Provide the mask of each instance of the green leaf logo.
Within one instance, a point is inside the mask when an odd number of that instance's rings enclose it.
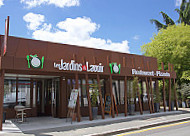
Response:
[[[120,74],[120,69],[121,65],[119,64],[118,66],[117,63],[111,63],[109,64],[111,73],[112,75],[113,73],[116,74]]]
[[[39,68],[43,69],[44,59],[44,55],[41,60],[37,55],[37,54],[34,55],[27,55],[27,58],[26,56],[28,63],[28,68],[32,67],[35,68]]]

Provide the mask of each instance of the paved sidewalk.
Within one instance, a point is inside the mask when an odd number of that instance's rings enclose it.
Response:
[[[106,135],[106,134],[110,135],[117,131],[121,132],[126,131],[134,130],[142,128],[164,124],[171,122],[176,122],[182,120],[190,120],[190,108],[185,108],[187,109],[179,109],[179,111],[165,112],[150,114],[147,112],[142,115],[136,114],[138,115],[124,117],[123,114],[118,117],[114,118],[107,118],[103,120],[99,118],[99,119],[92,121],[88,121],[88,118],[83,118],[83,122],[76,122],[72,123],[74,124],[66,123],[64,119],[46,118],[44,118],[46,120],[40,120],[38,119],[43,119],[41,118],[35,118],[29,121],[29,123],[25,124],[13,124],[10,120],[4,124],[2,133],[0,131],[0,136],[33,136],[41,135],[42,136],[63,136],[61,135],[68,136],[73,136],[94,135]],[[34,123],[31,122],[34,121]]]

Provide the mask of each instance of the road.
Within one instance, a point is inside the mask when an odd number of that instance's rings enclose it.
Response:
[[[159,126],[145,129],[134,131],[124,133],[116,135],[119,136],[190,136],[190,121],[185,121],[183,122],[182,122],[171,124]]]

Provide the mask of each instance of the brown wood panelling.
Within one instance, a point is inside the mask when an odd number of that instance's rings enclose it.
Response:
[[[60,79],[60,94],[59,99],[60,97],[59,106],[59,118],[61,118],[66,117],[67,111],[67,102],[68,104],[67,100],[68,100],[67,96],[66,83],[67,85],[66,81],[68,81],[64,78],[66,77],[61,76]]]
[[[126,57],[123,57],[123,59],[122,63],[123,61],[122,66],[125,67],[126,67]]]
[[[131,56],[133,55],[128,55],[126,58],[126,65],[125,66],[131,69],[132,67],[133,69],[132,58]]]
[[[4,69],[6,73],[20,74],[33,75],[49,75],[58,76],[62,78],[63,75],[67,75],[69,77],[75,78],[72,76],[77,74],[76,78],[78,78],[78,74],[82,75],[86,75],[90,76],[94,78],[98,78],[100,76],[106,79],[110,79],[110,83],[109,80],[106,88],[109,92],[112,97],[112,106],[113,106],[112,82],[112,76],[119,80],[125,77],[132,77],[131,70],[132,68],[144,70],[155,71],[157,70],[157,59],[155,58],[125,53],[121,53],[110,51],[97,49],[87,48],[82,47],[73,45],[61,44],[49,42],[28,39],[12,37],[8,37],[7,55],[0,60],[1,69]],[[59,70],[58,68],[54,68],[54,62],[59,63],[62,58],[64,62],[70,63],[72,59],[76,61],[76,63],[81,63],[85,64],[86,61],[88,61],[89,65],[100,64],[104,66],[104,73],[93,73],[84,71],[80,72],[74,71],[67,71]],[[36,54],[41,58],[43,55],[45,59],[44,62],[44,68],[40,69],[28,68],[27,60],[26,59],[26,55],[33,55]],[[121,73],[117,75],[110,75],[109,63],[116,62],[117,64],[121,64]],[[67,102],[68,96],[67,98],[68,93],[66,93],[66,88],[62,90],[60,95],[65,99],[62,103],[61,107],[67,108]],[[168,71],[171,75],[170,79],[176,78],[176,73],[174,72],[172,67],[168,67],[173,71]],[[66,117],[66,111],[60,110],[60,117]],[[80,106],[77,105],[77,112],[80,112]],[[115,116],[113,107],[112,107],[113,111],[112,112],[112,117]],[[4,36],[0,35],[1,42]],[[168,77],[156,77],[159,78],[163,78],[168,79]],[[67,84],[66,79],[63,84]],[[18,92],[18,83],[17,85],[17,94]],[[125,115],[126,113],[126,106],[125,104]],[[163,69],[162,70],[163,72],[167,72]],[[76,84],[78,81],[76,79]],[[18,102],[18,95],[17,100]],[[103,119],[103,114],[102,117]]]
[[[84,56],[86,59],[85,61],[89,61],[89,65],[93,65],[94,63],[94,57],[95,59],[95,63],[97,64],[101,63],[104,67],[104,73],[100,73],[103,74],[110,74],[109,65],[110,62],[115,62],[119,64],[121,64],[121,71],[125,71],[125,66],[129,68],[130,74],[131,72],[131,68],[141,68],[142,70],[146,70],[147,61],[149,64],[149,70],[153,70],[156,71],[157,69],[157,62],[156,58],[148,57],[137,55],[129,54],[125,53],[121,53],[110,51],[95,49],[90,48],[86,48],[78,46],[62,44],[55,43],[35,40],[21,38],[11,37],[10,35],[8,45],[8,50],[6,56],[2,59],[5,60],[2,64],[2,68],[8,70],[16,70],[27,71],[28,74],[37,72],[41,73],[42,72],[53,72],[60,73],[64,72],[69,74],[70,73],[77,73],[74,71],[68,71],[58,70],[58,68],[54,68],[54,62],[59,63],[62,58],[64,62],[70,63],[71,59],[77,59],[76,61],[79,63],[83,63],[84,61]],[[44,56],[44,68],[42,69],[38,69],[28,68],[26,57],[28,55],[33,55],[36,54],[40,57]],[[130,76],[132,75],[128,75],[124,72],[121,72],[121,76]],[[171,78],[175,78],[175,72],[171,74]],[[86,71],[82,71],[81,73],[87,73]],[[75,57],[73,58],[73,54],[75,54]]]
[[[3,105],[4,91],[4,70],[1,70],[0,73],[0,130],[2,130],[2,126],[3,114]]]

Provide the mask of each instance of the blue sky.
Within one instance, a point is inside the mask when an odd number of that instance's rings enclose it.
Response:
[[[148,21],[153,18],[162,21],[162,17],[158,12],[163,11],[169,15],[175,22],[178,18],[178,14],[174,10],[179,7],[179,2],[182,0],[0,0],[0,34],[4,34],[5,18],[10,15],[10,35],[12,36],[56,42],[84,46],[88,47],[112,50],[122,52],[129,52],[133,54],[142,54],[139,47],[149,42],[154,33],[157,33],[155,26]]]

